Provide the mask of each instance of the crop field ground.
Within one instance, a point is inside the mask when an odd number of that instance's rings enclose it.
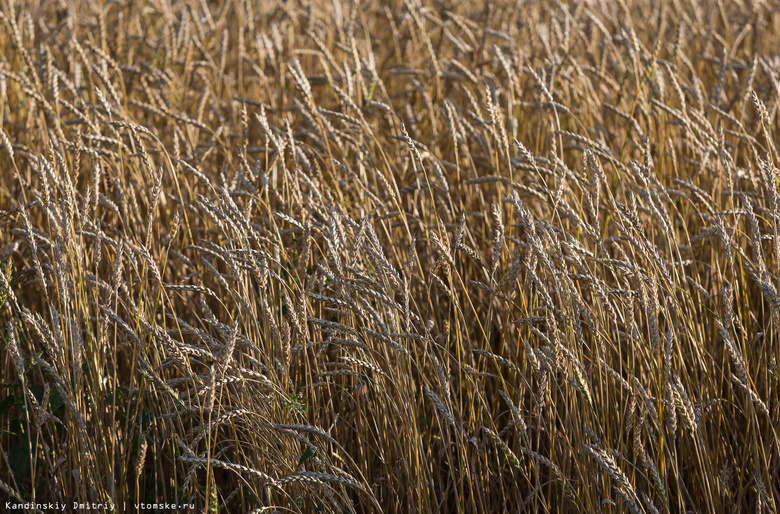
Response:
[[[177,512],[650,513],[777,512],[780,507],[780,235],[780,5],[774,0],[580,0],[576,1],[324,0],[255,1],[241,0],[0,1],[0,503],[43,512],[43,502],[57,502],[76,512],[97,504],[105,512],[133,512],[162,503],[179,504]]]

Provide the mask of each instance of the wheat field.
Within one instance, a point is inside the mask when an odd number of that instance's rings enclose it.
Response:
[[[455,2],[447,0],[363,1],[2,0],[0,13],[0,506],[44,512],[49,501],[77,512],[98,508],[108,512],[481,512],[588,513],[777,512],[780,500],[780,278],[780,153],[780,5],[774,0],[624,0]]]

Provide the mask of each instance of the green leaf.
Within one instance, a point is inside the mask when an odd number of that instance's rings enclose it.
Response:
[[[0,418],[5,417],[6,413],[15,405],[23,405],[23,401],[15,395],[10,395],[0,400]]]
[[[9,464],[18,482],[23,482],[29,473],[31,468],[30,449],[27,437],[23,436],[21,439],[12,449],[9,456]],[[33,452],[37,451],[37,434],[32,434],[31,438],[32,450]]]
[[[299,460],[295,472],[299,471],[302,465],[315,454],[315,450],[314,452],[311,447],[307,445],[304,451]]]

